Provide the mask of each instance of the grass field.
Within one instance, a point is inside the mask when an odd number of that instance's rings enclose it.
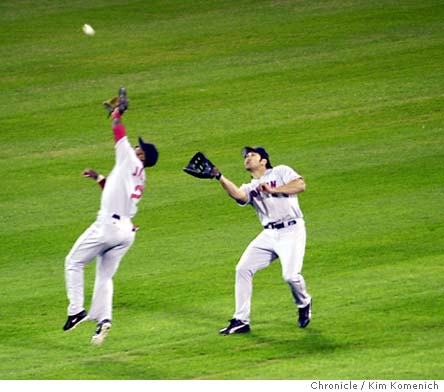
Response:
[[[118,379],[129,380],[380,379],[442,379],[444,372],[443,253],[444,221],[444,75],[444,6],[441,0],[266,0],[38,1],[0,1],[0,39],[2,108],[0,140],[1,212],[0,290],[0,380]],[[141,135],[157,144],[160,151],[159,165],[148,171],[147,189],[134,222],[142,228],[114,279],[115,288],[113,328],[104,346],[96,348],[88,344],[96,325],[87,322],[71,333],[62,333],[67,303],[64,282],[64,258],[79,235],[93,222],[100,203],[100,188],[79,175],[86,166],[107,174],[114,164],[113,138],[101,101],[115,94],[120,85],[126,85],[131,103],[125,121],[131,142]],[[314,300],[313,321],[305,331],[296,327],[296,310],[277,262],[255,276],[251,335],[225,337],[217,334],[234,312],[234,268],[243,250],[261,228],[253,209],[238,208],[215,182],[200,181],[184,174],[181,169],[197,150],[203,150],[235,184],[249,181],[239,150],[246,145],[265,145],[274,165],[287,164],[306,177],[307,191],[299,197],[307,223],[308,241],[303,273]],[[86,270],[86,298],[89,305],[95,269],[94,262]],[[97,29],[94,37],[85,36],[80,29],[85,22]]]

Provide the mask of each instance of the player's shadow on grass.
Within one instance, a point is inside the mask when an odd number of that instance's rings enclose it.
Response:
[[[287,332],[279,334],[275,332],[270,332],[263,329],[256,331],[252,330],[250,334],[244,336],[250,341],[254,341],[258,349],[265,346],[269,349],[272,347],[278,358],[287,358],[309,354],[326,353],[345,349],[349,344],[345,342],[338,341],[329,336],[325,336],[323,332],[316,328],[309,328],[302,330],[294,326]]]

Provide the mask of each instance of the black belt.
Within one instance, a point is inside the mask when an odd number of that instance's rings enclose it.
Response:
[[[113,214],[112,217],[114,219],[120,220],[121,219],[120,215],[116,214]],[[134,232],[138,230],[139,230],[139,226],[133,226],[132,231]]]
[[[268,228],[275,229],[281,229],[285,227],[291,226],[296,224],[298,222],[295,220],[290,220],[290,221],[278,223],[275,223],[271,222],[264,226],[265,229],[270,229]]]

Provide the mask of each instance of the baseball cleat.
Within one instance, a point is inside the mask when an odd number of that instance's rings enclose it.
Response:
[[[250,326],[240,320],[234,318],[230,320],[230,324],[227,327],[220,330],[219,333],[223,335],[246,333],[250,332]]]
[[[107,336],[110,330],[112,325],[110,320],[106,319],[98,323],[97,328],[95,334],[92,336],[91,343],[92,344],[96,346],[100,346],[103,342]]]
[[[82,311],[75,315],[69,316],[63,328],[64,331],[69,331],[73,329],[79,324],[88,319],[86,310],[82,310]]]
[[[312,314],[312,301],[310,301],[310,303],[304,307],[303,308],[299,308],[299,315],[298,324],[300,328],[303,328],[307,327],[311,320]]]

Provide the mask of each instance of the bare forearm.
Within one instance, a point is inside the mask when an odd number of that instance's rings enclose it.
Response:
[[[297,194],[305,191],[306,187],[305,181],[302,179],[297,179],[287,184],[277,188],[280,193],[285,193],[290,195],[295,194]]]
[[[224,176],[222,175],[219,180],[220,183],[229,196],[238,201],[244,202],[245,204],[248,200],[248,196],[245,191],[244,191],[239,188],[232,182]]]
[[[301,177],[288,183],[284,185],[273,188],[268,184],[261,184],[259,189],[263,192],[271,194],[283,194],[292,195],[300,193],[305,191],[306,187],[305,181]]]

